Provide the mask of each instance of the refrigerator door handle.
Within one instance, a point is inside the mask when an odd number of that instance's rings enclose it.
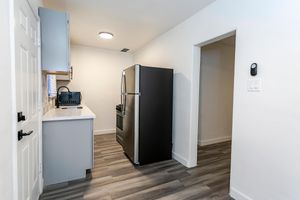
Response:
[[[122,72],[121,83],[121,105],[123,105],[123,82],[124,72]]]
[[[139,93],[125,93],[125,95],[135,95],[140,96],[141,95],[140,91]]]
[[[124,95],[124,102],[123,111],[123,115],[125,115],[126,107],[126,103],[127,99],[126,101],[126,95]]]
[[[122,95],[124,99],[123,103],[125,104],[122,106],[122,114],[125,115],[126,107],[126,97],[127,93],[126,80],[126,76],[124,71],[122,75],[122,76],[124,84],[124,93],[123,91]]]

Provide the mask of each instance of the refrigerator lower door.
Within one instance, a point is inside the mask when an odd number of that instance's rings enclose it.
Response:
[[[138,127],[139,123],[138,119],[139,105],[138,107],[139,100],[139,96],[137,95],[126,95],[126,105],[124,119],[123,127],[124,135],[124,143],[123,148],[125,153],[134,164],[139,164],[138,157],[139,149],[138,145],[139,135]]]

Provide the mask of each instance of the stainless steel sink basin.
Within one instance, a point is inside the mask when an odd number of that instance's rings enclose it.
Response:
[[[84,107],[80,106],[67,106],[63,107],[60,107],[60,109],[81,109]]]

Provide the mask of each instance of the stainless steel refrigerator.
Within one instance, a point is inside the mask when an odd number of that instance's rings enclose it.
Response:
[[[150,67],[138,65],[135,65],[124,70],[122,74],[121,87],[121,104],[117,106],[117,130],[116,139],[123,147],[125,153],[132,162],[140,165],[171,159],[172,157],[172,118],[173,96],[173,69]]]

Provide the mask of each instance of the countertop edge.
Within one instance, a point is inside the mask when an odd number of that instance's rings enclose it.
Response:
[[[43,122],[60,121],[65,121],[78,120],[82,120],[87,119],[94,120],[95,118],[95,116],[87,116],[85,117],[63,117],[47,118],[43,118],[42,121]]]

